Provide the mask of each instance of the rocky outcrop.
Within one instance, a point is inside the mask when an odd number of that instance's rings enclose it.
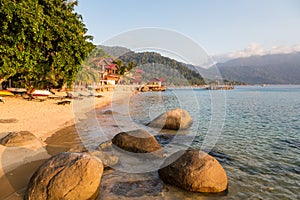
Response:
[[[118,134],[112,139],[112,143],[120,148],[130,152],[139,153],[150,153],[161,150],[161,146],[154,137],[154,136],[145,130],[139,129],[140,130],[135,130],[126,132],[122,132]]]
[[[149,123],[147,124],[148,126],[157,128],[166,129],[176,130],[189,128],[192,124],[193,121],[189,113],[185,110],[177,108],[178,109],[174,109],[160,115]]]
[[[64,199],[83,199],[96,199],[99,190],[100,184],[101,179],[103,171],[103,165],[101,161],[92,156],[87,154],[77,153],[60,153],[48,159],[45,163],[40,166],[31,178],[25,195],[25,200]]]
[[[41,141],[33,134],[27,131],[22,131],[18,132],[12,132],[5,136],[4,138],[0,139],[0,144],[7,147],[16,147],[30,145],[37,144],[41,144]]]
[[[161,179],[165,182],[172,185],[179,187],[188,191],[196,192],[200,192],[215,193],[225,191],[227,188],[228,182],[226,174],[224,170],[217,160],[204,152],[196,150],[187,150],[186,152],[180,151],[174,154],[165,160],[165,162],[162,167],[158,172]]]

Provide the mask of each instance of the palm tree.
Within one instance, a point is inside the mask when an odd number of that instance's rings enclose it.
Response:
[[[97,72],[96,70],[91,68],[87,66],[83,66],[79,72],[78,71],[76,82],[80,85],[87,85],[92,84],[99,81],[99,77]]]

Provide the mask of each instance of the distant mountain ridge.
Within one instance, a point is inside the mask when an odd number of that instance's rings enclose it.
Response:
[[[275,54],[259,56],[254,56],[242,58],[233,59],[223,63],[218,63],[217,66],[219,69],[223,79],[234,80],[244,82],[251,84],[300,84],[300,52],[293,52],[295,53],[283,54]]]
[[[183,63],[161,55],[159,53],[151,52],[136,53],[127,48],[121,47],[117,47],[97,46],[113,56],[121,58],[125,63],[132,61],[136,64],[139,65],[154,63],[163,64],[172,66],[188,79],[194,84],[204,83],[203,78],[214,79],[220,79],[241,82],[251,84],[300,84],[300,52],[296,52],[283,54],[266,54],[268,55],[246,57],[229,60],[223,63],[217,63],[216,65],[220,73],[216,76],[215,68],[206,69]],[[168,74],[161,75],[167,78]]]

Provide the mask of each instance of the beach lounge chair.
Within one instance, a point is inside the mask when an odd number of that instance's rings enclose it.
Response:
[[[51,94],[47,97],[50,99],[55,99],[62,100],[66,98],[67,98],[67,93],[65,92],[55,92]]]
[[[71,100],[64,100],[57,102],[57,105],[62,105],[71,104]]]
[[[79,94],[80,97],[91,97],[91,96],[90,92],[85,91],[81,91]]]
[[[72,99],[81,100],[84,98],[80,97],[79,97],[78,93],[72,92],[66,92],[67,94],[67,98]]]
[[[102,95],[94,92],[90,92],[90,96],[100,98],[104,96]]]

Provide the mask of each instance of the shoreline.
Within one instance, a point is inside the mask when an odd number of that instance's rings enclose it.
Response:
[[[0,156],[1,160],[0,167],[0,185],[4,186],[0,189],[0,197],[6,199],[21,199],[25,188],[30,178],[38,166],[37,163],[40,164],[54,154],[64,151],[66,148],[63,143],[78,143],[76,140],[76,135],[78,135],[76,128],[76,123],[74,105],[85,105],[79,108],[80,112],[85,115],[86,118],[97,109],[103,109],[107,107],[109,109],[113,102],[129,98],[136,93],[130,88],[119,87],[120,90],[111,91],[102,93],[103,97],[99,98],[90,97],[86,97],[82,100],[72,100],[71,105],[56,105],[57,100],[48,100],[44,102],[27,101],[19,97],[12,97],[6,98],[6,104],[0,105],[0,109],[4,111],[0,113],[0,119],[14,119],[15,123],[0,123],[0,139],[10,132],[28,131],[34,134],[40,141],[44,150],[44,154],[38,153],[38,151],[29,151],[31,154],[26,153],[27,150],[25,146],[19,147],[6,147],[0,144]],[[61,135],[62,131],[65,138],[55,138],[56,133]],[[13,165],[8,166],[6,165],[13,160]],[[15,160],[15,153],[20,154]],[[49,141],[54,145],[48,145]],[[22,115],[22,113],[26,113],[26,115]],[[31,146],[27,148],[33,148]]]
[[[62,131],[71,127],[75,127],[75,122],[73,110],[73,102],[69,105],[56,105],[57,100],[48,100],[43,102],[27,101],[19,97],[10,97],[6,99],[6,104],[1,104],[0,107],[1,111],[0,115],[0,119],[7,120],[12,119],[13,123],[0,123],[0,138],[4,137],[11,132],[28,131],[34,134],[41,143],[41,146],[37,145],[30,145],[14,147],[7,147],[0,144],[0,183],[1,187],[0,192],[0,199],[23,199],[22,195],[27,184],[30,178],[39,165],[43,163],[47,159],[52,156],[53,152],[48,148],[47,139]],[[82,112],[89,113],[95,109],[103,108],[111,104],[114,92],[105,92],[101,98],[97,98],[87,97],[81,100],[83,104],[86,101],[94,101],[94,105],[83,108]],[[53,147],[57,153],[64,149],[57,147]]]

